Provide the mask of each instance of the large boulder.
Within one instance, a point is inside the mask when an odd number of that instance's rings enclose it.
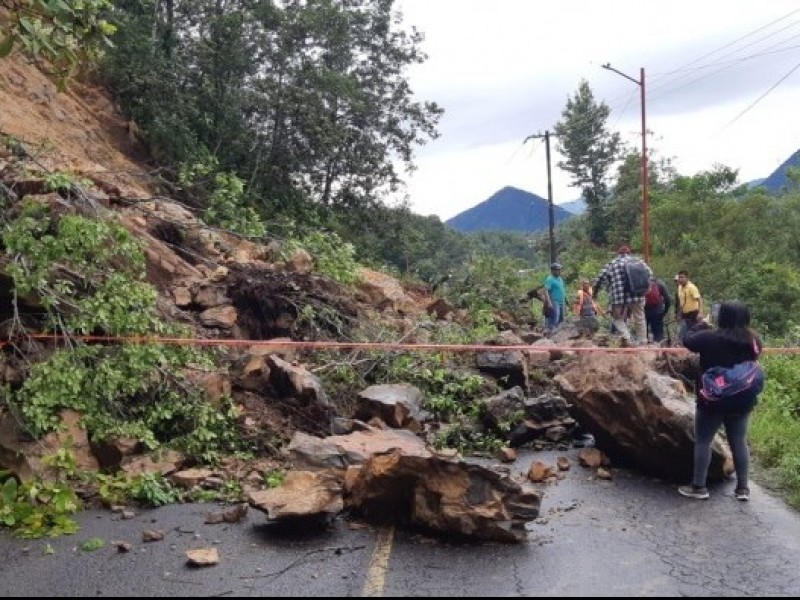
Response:
[[[570,362],[554,379],[564,397],[570,404],[570,412],[578,422],[595,437],[597,446],[606,452],[615,462],[633,467],[647,474],[682,482],[691,480],[694,442],[694,399],[681,381],[655,371],[655,355],[646,354],[597,352],[582,354]],[[712,446],[712,459],[709,471],[709,481],[720,480],[731,470],[730,452],[719,435]]]
[[[420,408],[423,398],[421,390],[409,384],[385,384],[370,386],[358,394],[358,405],[354,417],[359,420],[368,421],[374,417],[378,417],[390,427],[395,428],[407,428],[420,430],[419,424],[423,417]]]
[[[320,471],[315,472],[305,471],[290,471],[281,486],[271,489],[247,492],[247,500],[250,506],[265,513],[271,521],[288,520],[302,518],[316,519],[335,516],[343,510],[342,487],[341,479],[334,474]]]
[[[353,468],[348,473],[345,485],[345,505],[351,510],[374,522],[399,522],[458,537],[501,542],[521,542],[527,538],[525,523],[538,518],[542,499],[541,492],[516,482],[509,477],[479,465],[433,457],[409,456],[397,450],[384,454],[374,455],[362,466]]]

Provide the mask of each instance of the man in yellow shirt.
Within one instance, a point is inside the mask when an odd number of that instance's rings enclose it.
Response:
[[[685,334],[697,321],[703,312],[703,302],[699,290],[696,285],[689,280],[688,272],[684,270],[679,271],[677,280],[678,284],[677,294],[678,300],[677,312],[680,320],[679,335],[679,340],[682,340]]]

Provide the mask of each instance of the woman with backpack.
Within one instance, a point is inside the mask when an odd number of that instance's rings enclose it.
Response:
[[[699,354],[700,369],[696,384],[695,439],[693,476],[691,485],[682,486],[677,489],[682,496],[697,499],[707,499],[709,494],[706,484],[707,475],[711,460],[711,444],[719,428],[724,424],[729,445],[732,451],[737,481],[734,496],[741,501],[749,501],[749,451],[746,439],[750,415],[758,399],[759,388],[747,396],[743,404],[729,408],[718,402],[709,401],[703,393],[702,376],[709,369],[716,367],[730,367],[749,361],[756,361],[764,346],[758,334],[750,328],[750,311],[746,305],[738,301],[728,301],[721,304],[719,310],[718,327],[713,329],[702,319],[698,320],[707,328],[697,327],[689,331],[683,339],[683,344],[688,350]]]
[[[603,309],[597,303],[593,296],[591,282],[587,279],[581,280],[581,287],[577,293],[573,310],[574,314],[582,318],[593,318],[604,313]]]

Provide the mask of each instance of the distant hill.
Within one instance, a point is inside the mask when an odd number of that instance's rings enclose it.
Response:
[[[508,186],[501,189],[486,200],[446,221],[447,225],[460,232],[465,233],[480,231],[512,231],[528,233],[549,229],[549,201],[537,195],[517,188]],[[555,204],[554,209],[554,220],[556,224],[569,218],[574,214]]]
[[[760,186],[766,188],[771,192],[776,194],[785,191],[788,186],[788,179],[786,173],[789,167],[800,167],[800,150],[798,150],[769,176],[760,183]]]
[[[586,204],[584,199],[580,198],[579,199],[569,202],[559,204],[557,205],[575,215],[580,215],[586,212]]]

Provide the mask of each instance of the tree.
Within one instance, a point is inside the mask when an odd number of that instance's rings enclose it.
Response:
[[[110,37],[117,28],[104,18],[106,11],[112,7],[111,0],[0,0],[0,6],[6,14],[0,13],[0,58],[8,56],[16,47],[33,60],[41,69],[56,78],[60,89],[64,88],[67,82],[85,62],[93,62],[100,56],[105,45],[110,46]]]
[[[639,150],[633,150],[625,154],[617,170],[617,175],[607,210],[609,240],[626,240],[634,243],[641,230],[642,202],[641,173],[641,154]],[[667,188],[677,175],[669,159],[658,157],[656,152],[651,149],[648,153],[648,183],[652,203],[659,201],[658,192]],[[658,223],[651,221],[651,228],[658,228]]]
[[[422,37],[414,30],[405,32],[393,7],[395,0],[225,0],[117,0],[117,10],[126,31],[108,60],[110,85],[124,107],[134,116],[161,160],[185,163],[210,154],[223,172],[235,172],[247,185],[248,195],[264,214],[307,212],[306,204],[353,209],[376,204],[401,183],[397,164],[412,170],[415,147],[437,136],[436,127],[441,110],[436,104],[416,101],[405,76],[406,67],[426,60],[419,48]]]
[[[562,112],[562,119],[554,127],[557,141],[556,146],[560,153],[567,157],[557,165],[570,174],[574,185],[582,188],[587,210],[590,240],[597,244],[603,244],[608,241],[608,226],[607,205],[609,198],[609,188],[607,179],[612,165],[618,160],[621,148],[621,141],[619,133],[609,131],[606,124],[611,110],[604,102],[597,103],[587,81],[582,80],[575,95],[567,100],[566,106]]]

